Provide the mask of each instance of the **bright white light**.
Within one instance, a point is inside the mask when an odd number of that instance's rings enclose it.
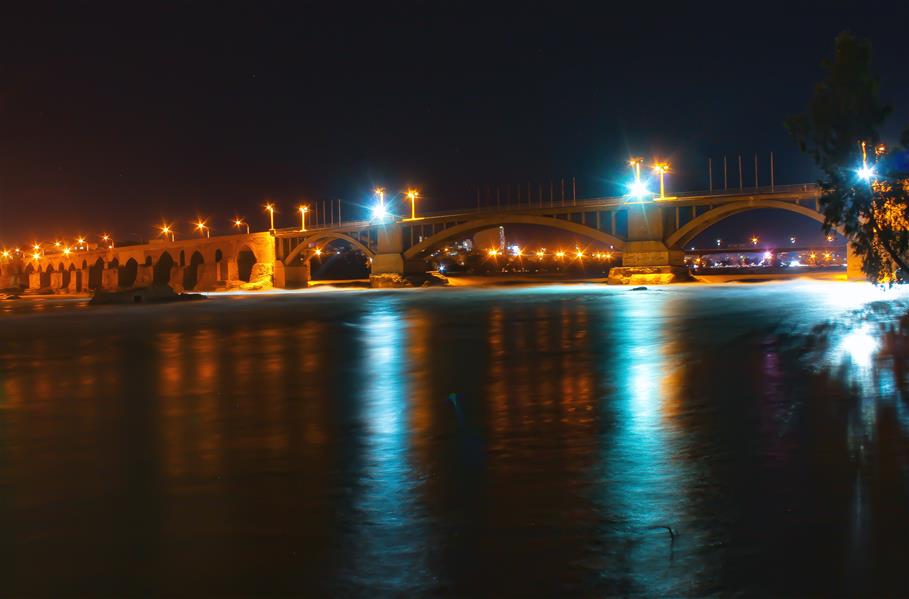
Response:
[[[875,171],[874,171],[873,167],[864,166],[857,170],[859,178],[866,181],[870,181],[875,175]]]
[[[763,259],[766,260],[771,260],[772,258],[772,253],[768,251],[763,254]]]
[[[372,213],[372,217],[374,220],[383,221],[388,215],[388,213],[384,203],[377,203],[373,208]]]
[[[633,197],[640,198],[650,194],[645,183],[640,181],[636,181],[628,184],[629,195]]]

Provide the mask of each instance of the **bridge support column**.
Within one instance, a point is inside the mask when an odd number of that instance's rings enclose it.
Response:
[[[106,268],[101,271],[101,289],[105,291],[117,291],[119,287],[119,269],[115,268]]]
[[[847,242],[847,280],[852,281],[868,281],[867,277],[863,270],[863,260],[861,256],[855,253],[851,243]]]
[[[623,248],[622,266],[610,269],[609,278],[611,283],[638,285],[643,284],[666,284],[690,279],[690,275],[684,265],[684,251],[669,249],[664,242],[665,234],[669,229],[665,222],[666,217],[662,205],[650,202],[628,204],[628,240]]]
[[[169,284],[172,289],[177,293],[181,293],[184,289],[183,284],[185,267],[177,266],[173,266],[170,273]]]
[[[307,288],[310,280],[310,263],[308,260],[299,265],[288,266],[278,259],[275,263],[274,274],[274,286],[278,288],[292,289]]]
[[[224,261],[224,267],[223,265],[224,272],[222,273],[225,281],[235,281],[239,280],[239,276],[238,263],[236,258],[229,258]]]
[[[61,289],[63,286],[63,272],[54,272],[50,274],[50,288],[55,289]]]
[[[390,224],[378,229],[377,248],[376,254],[373,258],[370,270],[372,275],[383,274],[425,274],[425,266],[423,260],[405,260],[403,253],[404,249],[403,240],[403,228],[398,224]]]
[[[74,270],[70,272],[70,278],[67,287],[66,291],[69,293],[76,293],[81,291],[82,285],[80,278],[82,271],[80,270]]]
[[[33,272],[28,275],[28,289],[36,290],[41,288],[41,272]]]
[[[135,281],[133,286],[136,288],[142,288],[151,286],[154,279],[154,267],[150,265],[142,265],[137,267],[137,272]]]
[[[195,290],[213,290],[217,285],[218,263],[206,264],[199,264],[196,271],[197,281],[195,286]]]

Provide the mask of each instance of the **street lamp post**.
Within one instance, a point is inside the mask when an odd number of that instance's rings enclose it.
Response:
[[[660,183],[660,200],[665,198],[664,180],[664,176],[669,170],[670,165],[666,162],[657,162],[653,167],[654,172],[659,173]]]
[[[412,189],[407,191],[407,196],[410,200],[411,204],[411,220],[416,220],[415,211],[415,200],[419,197],[419,193],[416,189]]]
[[[274,221],[274,205],[271,203],[267,203],[265,206],[265,210],[269,211],[270,219],[270,230],[273,234],[275,232]]]
[[[248,236],[250,232],[249,225],[249,224],[244,222],[241,218],[237,218],[233,221],[233,225],[239,230],[241,226],[245,225],[246,229],[246,233]]]
[[[195,223],[196,229],[200,232],[200,236],[204,232],[207,238],[210,238],[210,227],[206,226],[206,221],[200,220]]]
[[[308,205],[302,205],[298,208],[301,215],[301,227],[300,232],[306,232],[305,221],[305,216],[309,209]]]
[[[629,161],[629,165],[632,169],[635,177],[635,183],[639,185],[640,183],[640,167],[644,159],[640,157],[632,157]]]

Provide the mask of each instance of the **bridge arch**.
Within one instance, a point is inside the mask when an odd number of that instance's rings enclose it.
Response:
[[[105,266],[103,258],[99,257],[89,269],[88,284],[88,289],[96,290],[100,288],[102,283],[102,271],[104,270]]]
[[[120,269],[119,276],[119,286],[125,288],[131,288],[135,283],[138,272],[138,263],[134,258],[130,257],[124,266]]]
[[[175,264],[172,257],[168,251],[164,251],[158,258],[153,270],[153,283],[157,285],[169,285],[171,276],[171,271]]]
[[[815,220],[823,225],[825,219],[823,214],[815,210],[793,202],[787,202],[776,200],[759,200],[730,203],[718,206],[690,221],[673,233],[666,241],[666,246],[672,250],[681,250],[693,239],[715,224],[733,215],[757,209],[778,209],[796,213]],[[841,227],[836,227],[835,231],[842,235],[846,235]]]
[[[239,280],[250,282],[253,266],[257,263],[258,259],[253,249],[248,245],[244,244],[237,253],[236,259],[237,265],[237,276]]]
[[[363,253],[369,258],[375,257],[375,253],[360,241],[346,234],[338,232],[320,232],[304,239],[284,260],[285,265],[293,265],[293,263],[307,247],[311,243],[317,243],[321,241],[326,241],[325,246],[333,241],[338,240],[346,242]]]
[[[563,230],[612,246],[616,249],[623,249],[625,241],[610,234],[573,221],[538,215],[506,214],[497,213],[480,217],[448,228],[429,237],[404,252],[405,260],[417,259],[422,253],[444,242],[460,236],[466,236],[490,228],[510,224],[536,225]]]
[[[198,281],[198,272],[199,266],[205,263],[202,255],[198,250],[193,252],[188,263],[185,267],[183,285],[185,289],[190,290],[194,289]]]

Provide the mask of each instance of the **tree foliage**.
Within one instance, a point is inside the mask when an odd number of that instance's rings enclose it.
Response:
[[[880,129],[891,110],[879,98],[879,82],[872,69],[871,43],[843,32],[836,39],[834,57],[822,63],[826,76],[816,86],[807,112],[787,120],[787,127],[803,151],[811,155],[826,176],[819,182],[822,192],[820,202],[825,218],[825,232],[842,227],[855,253],[862,258],[864,272],[874,282],[905,282],[909,279],[909,171],[905,164],[905,153],[898,148],[887,151],[881,146]],[[858,173],[864,162],[874,175],[863,177]],[[909,143],[909,128],[899,141]]]

